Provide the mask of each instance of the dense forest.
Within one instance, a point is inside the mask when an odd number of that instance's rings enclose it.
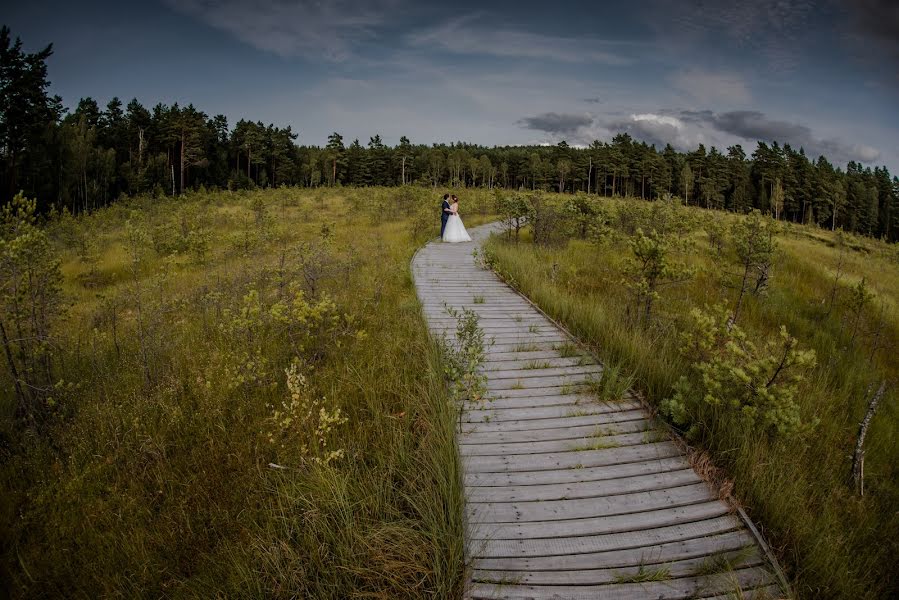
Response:
[[[5,26],[0,35],[0,159],[3,163],[0,202],[5,203],[19,191],[38,200],[39,210],[65,207],[74,212],[89,210],[108,204],[124,194],[176,195],[197,187],[232,189],[278,186],[392,185],[413,184],[440,186],[533,189],[655,198],[669,194],[686,199],[688,204],[740,212],[758,208],[784,220],[816,224],[894,241],[899,240],[899,180],[884,167],[870,168],[851,161],[844,170],[822,157],[807,157],[802,148],[759,141],[751,156],[738,144],[722,152],[713,147],[680,153],[669,145],[661,150],[624,134],[583,147],[571,147],[564,141],[555,146],[514,146],[488,147],[460,142],[434,145],[414,144],[404,135],[396,146],[389,146],[376,134],[365,144],[333,132],[324,147],[298,144],[298,132],[242,118],[232,128],[224,115],[210,116],[193,106],[157,104],[150,110],[135,99],[126,104],[115,97],[103,108],[94,98],[82,98],[72,112],[64,108],[61,97],[49,95],[46,62],[53,47],[27,54]]]

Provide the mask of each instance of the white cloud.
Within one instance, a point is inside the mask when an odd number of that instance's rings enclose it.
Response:
[[[670,84],[676,89],[684,93],[692,99],[707,105],[745,105],[751,101],[751,95],[745,82],[740,76],[730,73],[717,73],[696,69],[677,72],[669,77]]]
[[[356,45],[375,36],[375,30],[389,20],[391,11],[397,8],[399,0],[335,0],[331,1],[305,0],[284,1],[276,0],[163,0],[176,10],[223,31],[256,48],[283,56],[321,56],[334,61],[344,60],[351,56]]]
[[[406,40],[413,46],[438,49],[458,54],[487,55],[506,58],[549,60],[576,63],[599,63],[616,66],[631,64],[631,59],[615,50],[620,44],[592,38],[573,38],[550,36],[519,30],[480,26],[477,22],[481,16],[476,14],[458,18],[428,30],[409,35]]]

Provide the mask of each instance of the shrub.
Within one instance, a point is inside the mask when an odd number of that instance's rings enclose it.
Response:
[[[722,411],[751,427],[757,428],[769,434],[794,435],[814,427],[815,421],[803,423],[796,395],[806,373],[817,364],[814,350],[800,350],[796,339],[782,326],[777,337],[767,340],[761,347],[752,342],[741,328],[731,324],[725,310],[720,308],[710,312],[695,309],[691,311],[692,327],[682,334],[681,355],[692,364],[693,376],[682,376],[675,387],[675,394],[661,403],[663,412],[679,425],[698,425],[689,416],[702,412],[697,402]]]

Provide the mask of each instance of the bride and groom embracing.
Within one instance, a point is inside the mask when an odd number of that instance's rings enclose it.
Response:
[[[458,213],[459,199],[454,195],[444,194],[442,205],[441,228],[441,237],[442,241],[451,243],[468,242],[472,239],[467,232]]]

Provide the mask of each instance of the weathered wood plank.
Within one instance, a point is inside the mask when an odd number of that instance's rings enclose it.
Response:
[[[650,546],[668,542],[699,537],[720,532],[740,529],[743,523],[735,517],[728,515],[700,521],[680,524],[657,528],[601,535],[525,540],[480,540],[471,543],[469,547],[479,556],[487,558],[557,556]]]
[[[605,480],[672,471],[690,468],[689,462],[671,445],[671,456],[662,458],[637,455],[632,457],[634,461],[589,468],[544,471],[493,473],[464,473],[464,481],[471,494],[479,488],[510,486],[532,486],[551,485],[558,486],[569,483],[592,482],[598,486]],[[645,448],[642,446],[630,448]]]
[[[459,443],[469,445],[519,443],[545,441],[555,441],[576,439],[581,440],[595,436],[606,436],[645,431],[652,427],[652,423],[644,418],[638,418],[609,422],[601,424],[573,425],[569,427],[544,428],[510,431],[462,432],[459,436]]]
[[[612,496],[601,496],[602,492],[597,490],[598,498],[577,498],[573,500],[546,500],[539,502],[469,502],[465,509],[471,523],[513,523],[525,521],[560,521],[574,519],[587,519],[592,517],[618,515],[655,510],[662,508],[706,502],[715,498],[705,483],[699,482],[672,488],[644,492],[624,493]],[[723,502],[718,502],[724,514],[730,509]]]
[[[660,456],[669,456],[670,449],[674,445],[670,442],[657,442],[638,446],[611,448],[599,450],[510,456],[487,456],[471,455],[462,457],[464,468],[469,472],[527,472],[551,470],[558,471],[575,470],[623,462],[625,458],[636,453],[650,454],[657,451]]]
[[[461,433],[467,436],[474,434],[488,433],[492,435],[499,435],[496,439],[504,441],[516,441],[510,438],[504,439],[504,435],[508,433],[560,428],[569,429],[591,425],[595,426],[628,421],[645,420],[645,413],[640,409],[598,413],[579,416],[567,416],[560,418],[517,420],[505,420],[488,423],[478,423],[464,426]]]
[[[722,594],[733,593],[740,589],[751,589],[772,584],[772,576],[762,567],[750,567],[725,574],[714,575],[706,577],[688,577],[655,582],[627,583],[618,583],[606,585],[526,585],[510,583],[500,584],[474,583],[466,593],[466,597],[474,599],[541,600],[547,599],[586,600],[643,600],[649,598],[664,600],[704,598]]]
[[[542,539],[559,538],[571,538],[590,535],[603,535],[637,531],[657,527],[669,526],[726,515],[728,510],[719,502],[711,501],[680,506],[666,506],[661,508],[639,512],[605,516],[585,517],[572,520],[538,521],[525,521],[514,523],[492,523],[487,516],[484,521],[472,521],[469,531],[470,540],[523,540],[531,542]]]
[[[545,367],[547,368],[536,367],[521,369],[495,371],[491,371],[488,375],[491,381],[496,381],[506,379],[521,379],[537,377],[562,376],[587,375],[598,375],[602,373],[602,367],[598,365],[573,365],[575,366],[553,367]]]
[[[654,545],[649,547],[640,547],[566,556],[556,556],[513,558],[474,558],[472,568],[480,570],[515,571],[559,571],[622,568],[644,564],[662,564],[681,559],[714,557],[721,553],[736,551],[749,547],[755,549],[754,538],[744,530],[730,530],[722,533],[711,533],[705,536]]]
[[[462,456],[478,455],[483,456],[505,456],[571,452],[577,453],[589,450],[604,448],[615,448],[646,443],[654,438],[655,432],[651,430],[644,432],[585,437],[578,439],[521,442],[489,444],[468,444],[464,438],[460,439],[459,449]]]
[[[520,421],[565,418],[569,418],[606,413],[624,412],[640,408],[639,403],[632,401],[625,401],[614,403],[598,402],[595,398],[581,394],[556,394],[551,394],[493,398],[470,405],[463,416],[465,422],[482,422],[488,415],[492,421]]]
[[[633,564],[604,568],[540,571],[530,570],[522,571],[474,569],[471,580],[481,583],[515,582],[520,585],[594,585],[610,583],[618,583],[621,579],[638,577],[642,574],[653,573],[663,576],[667,573],[670,578],[677,578],[695,576],[710,567],[710,558],[704,554],[681,559],[656,562],[650,559]],[[734,549],[714,554],[717,559],[734,567],[744,568],[763,565],[764,561],[755,547],[743,545]]]
[[[556,483],[520,485],[469,487],[466,495],[469,502],[536,502],[548,500],[572,500],[582,498],[591,498],[666,489],[701,482],[699,477],[688,465],[688,468],[658,473],[641,473],[620,478],[599,480],[591,479],[566,483]]]

